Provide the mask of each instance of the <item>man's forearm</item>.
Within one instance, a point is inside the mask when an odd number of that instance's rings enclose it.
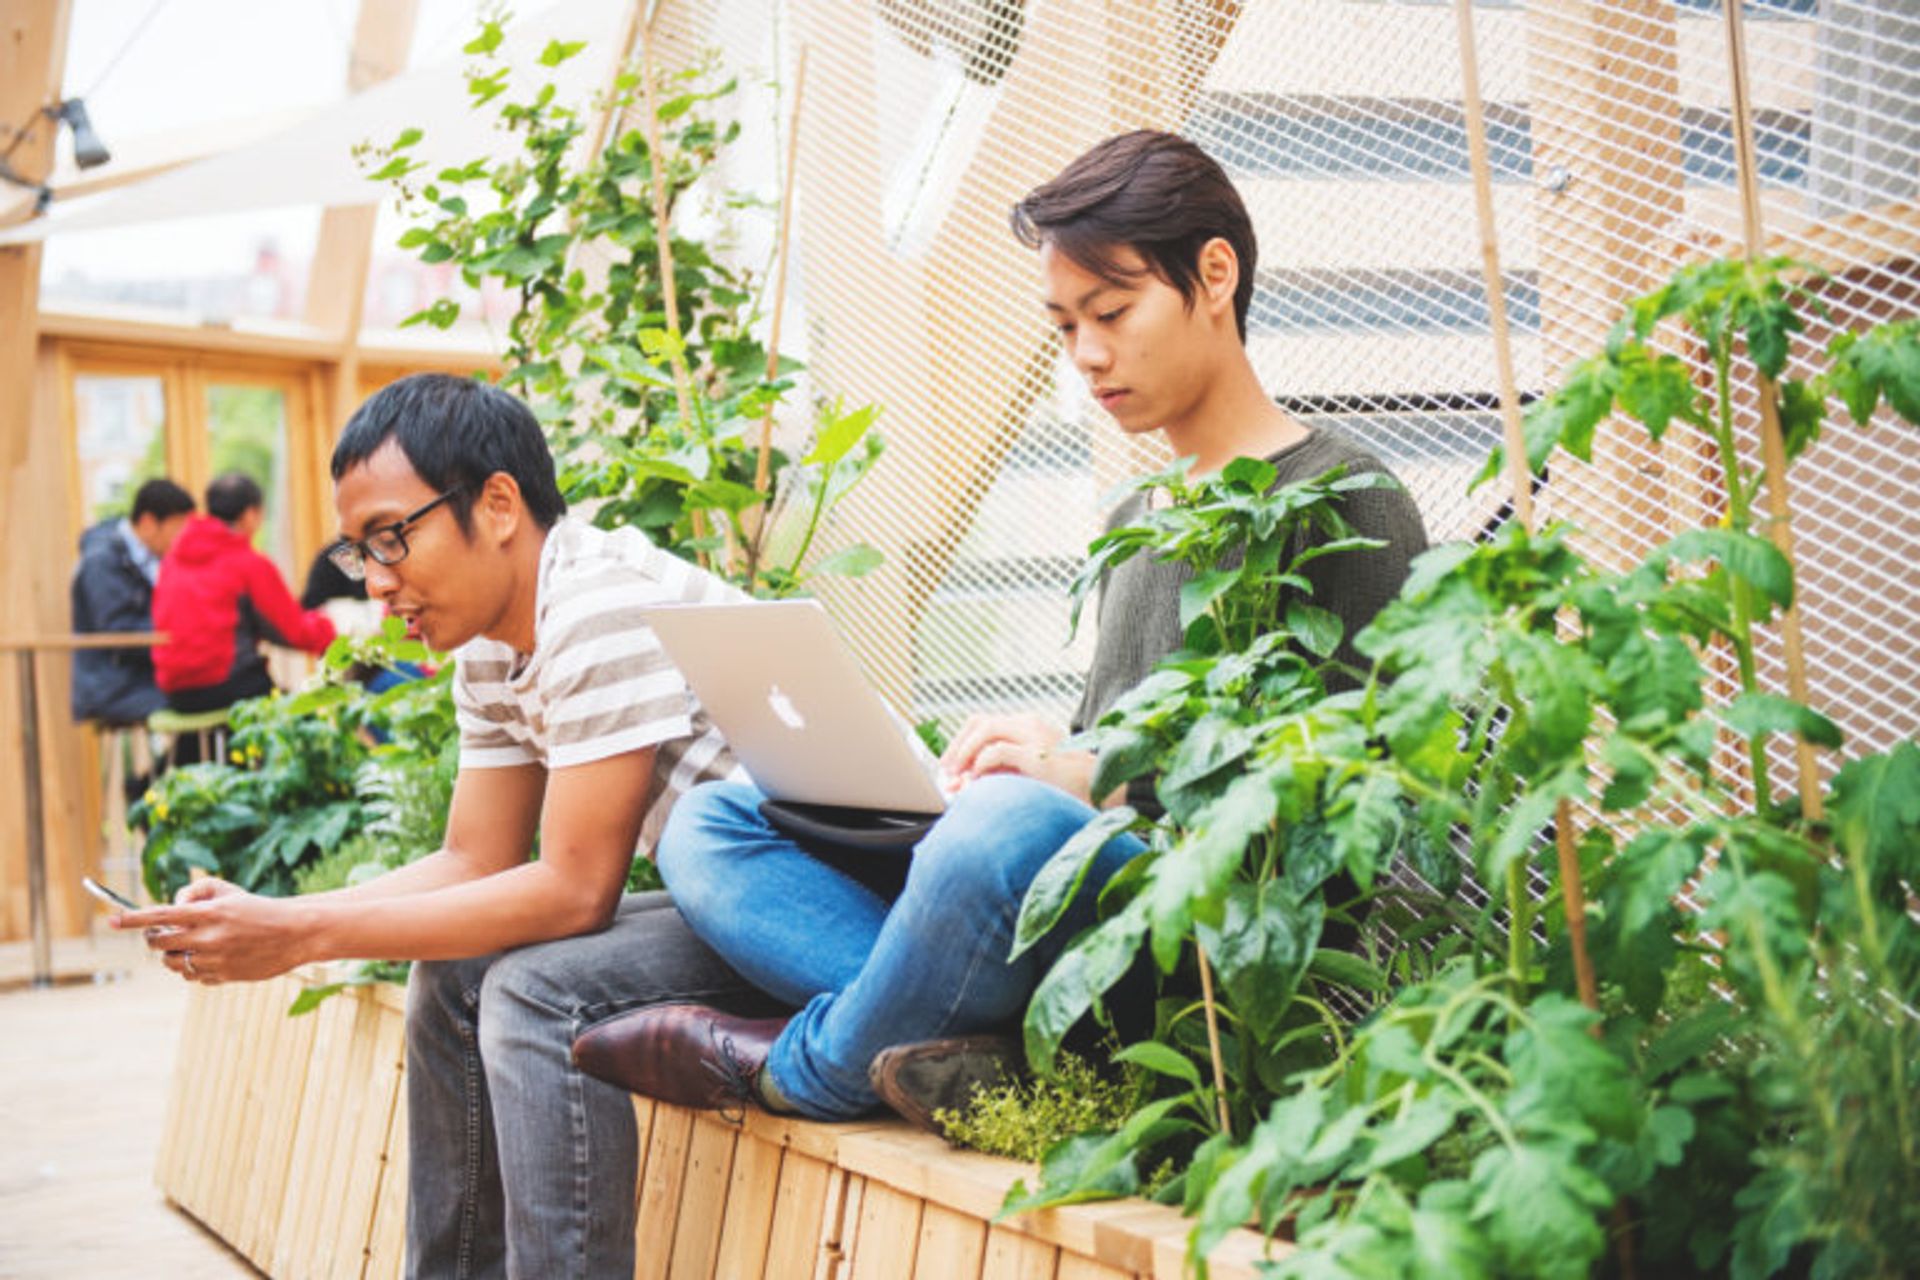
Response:
[[[359,884],[312,895],[302,901],[337,903],[366,903],[434,891],[482,877],[500,869],[479,865],[475,859],[445,848]]]
[[[529,862],[484,877],[420,885],[411,891],[374,896],[344,892],[293,900],[305,917],[300,926],[307,961],[350,959],[432,960],[468,957],[592,931],[607,922],[603,899],[617,901],[617,892],[611,895],[584,894],[563,873],[543,862]],[[436,859],[455,857],[444,851],[360,888],[370,889],[405,872],[430,867]]]

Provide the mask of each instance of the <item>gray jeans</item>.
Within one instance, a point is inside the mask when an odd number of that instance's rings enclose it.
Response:
[[[407,1098],[410,1148],[406,1272],[411,1277],[627,1278],[634,1268],[636,1131],[630,1094],[576,1071],[569,1058],[572,1041],[587,1026],[635,1007],[675,999],[714,1003],[742,1012],[767,1012],[770,1005],[688,930],[664,892],[623,897],[611,927],[601,932],[466,960],[416,963],[409,983],[407,1013]]]

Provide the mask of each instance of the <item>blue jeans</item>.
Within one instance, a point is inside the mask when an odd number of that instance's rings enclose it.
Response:
[[[903,891],[891,902],[773,830],[757,811],[763,795],[749,785],[722,782],[700,785],[677,801],[655,854],[663,877],[688,926],[745,978],[782,1002],[803,1006],[771,1049],[766,1068],[776,1089],[799,1110],[818,1119],[849,1119],[877,1105],[866,1070],[877,1053],[892,1045],[998,1028],[1018,1018],[1040,978],[1068,940],[1093,920],[1098,890],[1144,846],[1130,835],[1115,836],[1098,854],[1082,891],[1049,937],[1013,962],[1007,960],[1021,903],[1033,878],[1057,850],[1095,814],[1093,809],[1049,785],[1012,775],[984,778],[964,789],[914,851]]]
[[[741,1011],[769,1012],[770,1001],[750,988],[688,930],[664,893],[624,896],[611,926],[603,931],[465,960],[415,963],[408,986],[406,1083],[410,1150],[406,1272],[409,1277],[579,1277],[586,1280],[634,1274],[637,1135],[630,1093],[582,1074],[570,1061],[571,1041],[590,1025],[638,1006],[676,998],[719,1004]]]

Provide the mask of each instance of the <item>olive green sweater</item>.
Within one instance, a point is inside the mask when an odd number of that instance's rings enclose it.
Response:
[[[1188,567],[1141,553],[1111,571],[1102,584],[1098,606],[1095,654],[1072,727],[1076,732],[1094,723],[1119,697],[1143,680],[1158,662],[1183,646],[1178,604],[1180,588],[1192,576]],[[1359,490],[1345,496],[1339,509],[1358,535],[1384,540],[1384,547],[1327,554],[1304,567],[1302,574],[1313,586],[1311,601],[1339,616],[1345,636],[1336,658],[1364,669],[1366,662],[1352,649],[1352,639],[1400,589],[1412,558],[1427,548],[1427,539],[1419,512],[1404,488]],[[1278,469],[1276,487],[1312,479],[1344,463],[1350,473],[1387,471],[1379,459],[1338,429],[1315,425],[1306,438],[1268,457]],[[1110,530],[1140,519],[1146,494],[1135,494],[1115,510],[1107,525]]]

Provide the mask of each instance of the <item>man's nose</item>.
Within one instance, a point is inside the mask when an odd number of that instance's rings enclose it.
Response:
[[[399,577],[393,568],[382,564],[368,556],[364,560],[364,580],[369,596],[376,599],[383,600],[397,592],[399,585]]]
[[[1084,373],[1092,373],[1107,368],[1110,362],[1111,352],[1107,344],[1095,335],[1083,332],[1075,335],[1072,357],[1076,366]]]

